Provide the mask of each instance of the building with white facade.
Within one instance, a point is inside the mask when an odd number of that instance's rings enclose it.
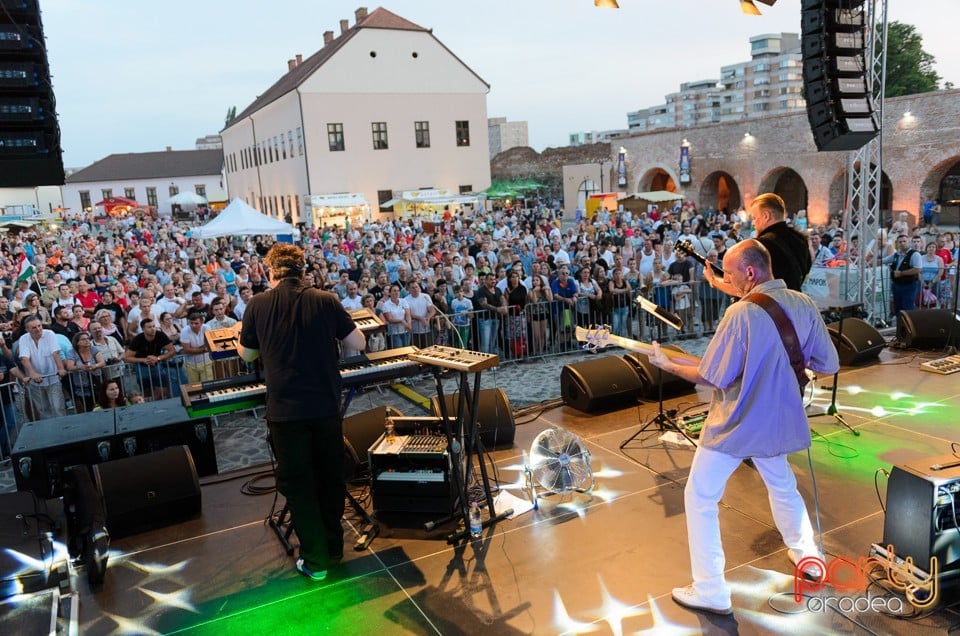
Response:
[[[195,150],[203,150],[222,149],[222,140],[219,134],[210,134],[196,139],[195,146]]]
[[[221,133],[228,191],[266,214],[299,222],[314,222],[305,212],[307,196],[361,192],[376,215],[379,206],[402,191],[433,188],[462,193],[484,190],[490,185],[486,100],[489,86],[429,31],[382,8],[369,13],[362,7],[355,12],[356,24],[341,19],[339,36],[325,31],[323,48],[304,60],[300,55],[288,62],[287,72],[233,119]]]
[[[489,155],[491,159],[500,153],[515,147],[529,147],[528,125],[527,121],[508,122],[506,117],[497,117],[488,119]]]
[[[796,33],[760,34],[750,38],[751,60],[720,67],[720,80],[711,79],[682,83],[679,91],[666,96],[666,103],[627,113],[628,126],[631,133],[670,128],[689,128],[701,125],[804,110],[801,42]]]
[[[596,143],[608,142],[621,136],[629,134],[631,131],[624,129],[614,129],[616,130],[596,131],[582,131],[570,133],[568,137],[570,146],[590,145]]]
[[[68,214],[84,211],[92,211],[97,202],[113,197],[122,197],[134,200],[142,206],[153,206],[162,214],[171,214],[169,199],[179,193],[190,191],[205,197],[213,207],[226,203],[227,196],[222,177],[223,155],[221,150],[204,150],[174,151],[169,148],[161,152],[113,154],[69,175],[61,189],[63,205]]]

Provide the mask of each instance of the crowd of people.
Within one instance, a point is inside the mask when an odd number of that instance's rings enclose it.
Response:
[[[639,212],[602,210],[564,229],[556,212],[544,206],[510,210],[445,212],[426,227],[420,218],[367,223],[364,227],[304,229],[300,241],[305,253],[304,285],[333,291],[349,311],[365,307],[379,314],[387,325],[385,338],[370,337],[368,349],[442,343],[523,358],[574,347],[573,327],[607,323],[616,335],[643,338],[644,321],[633,300],[640,293],[683,318],[683,335],[713,331],[727,303],[727,295],[704,281],[703,265],[676,248],[678,244],[721,267],[728,249],[756,231],[747,214],[698,209],[689,203],[674,210]],[[121,388],[155,398],[178,395],[180,383],[210,380],[216,373],[203,335],[209,329],[230,327],[241,319],[251,298],[269,288],[262,259],[274,240],[267,237],[237,237],[206,241],[191,239],[187,225],[167,218],[81,216],[56,226],[6,236],[0,258],[0,328],[3,332],[3,381],[16,380],[28,387],[27,417],[50,417],[94,408],[104,379],[122,376],[114,367],[126,362],[137,382]],[[951,232],[924,235],[925,228],[908,228],[900,218],[872,242],[867,257],[885,259],[897,251],[887,237],[908,231],[923,262],[918,276],[941,303],[949,296],[950,264],[957,261],[957,244]],[[827,224],[809,228],[811,258],[816,266],[836,264],[857,254],[857,236],[846,242],[835,218]],[[4,405],[14,402],[7,387]],[[24,277],[24,260],[34,270]]]

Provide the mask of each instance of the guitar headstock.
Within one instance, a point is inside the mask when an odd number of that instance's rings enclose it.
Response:
[[[610,336],[610,328],[604,324],[598,327],[593,327],[589,329],[581,327],[577,327],[575,331],[575,336],[578,342],[584,343],[583,350],[595,350],[604,348],[612,343]]]
[[[675,243],[674,247],[675,251],[682,253],[685,256],[691,256],[697,253],[692,244],[689,240],[680,240]]]

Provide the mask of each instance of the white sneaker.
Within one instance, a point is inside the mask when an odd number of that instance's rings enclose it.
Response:
[[[801,573],[805,579],[812,581],[818,581],[822,579],[823,575],[822,568],[817,564],[813,562],[806,562]],[[797,562],[806,557],[798,556],[797,552],[789,548],[787,554],[789,559],[794,566],[794,573],[796,573]],[[820,562],[824,561],[823,557],[819,555]]]
[[[678,604],[689,609],[710,612],[719,615],[727,616],[733,614],[732,606],[728,605],[724,607],[709,603],[703,600],[697,593],[692,584],[684,587],[673,588],[671,595],[672,599]]]

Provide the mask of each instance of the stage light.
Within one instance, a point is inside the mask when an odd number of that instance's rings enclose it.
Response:
[[[761,13],[754,3],[756,0],[740,0],[740,6],[742,13],[755,16],[760,16]],[[777,0],[758,0],[768,6],[773,6]]]
[[[595,7],[608,8],[619,9],[619,5],[616,0],[594,0]]]

